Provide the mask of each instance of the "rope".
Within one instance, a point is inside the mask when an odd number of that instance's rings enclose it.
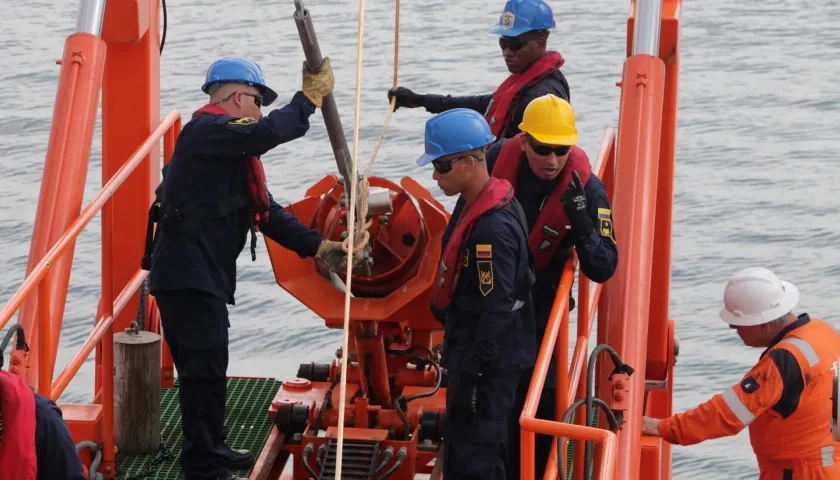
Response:
[[[344,436],[347,368],[349,353],[349,333],[352,263],[353,256],[362,252],[370,239],[369,230],[373,220],[367,220],[369,183],[368,178],[383,140],[396,105],[396,97],[391,99],[389,112],[364,174],[360,180],[357,174],[358,168],[358,153],[361,100],[361,81],[362,77],[365,0],[359,0],[359,10],[354,121],[350,205],[348,205],[348,234],[342,245],[347,257],[345,299],[342,351],[339,396],[338,429],[335,478],[341,478],[343,458],[343,442]],[[395,15],[394,57],[393,86],[397,87],[398,76],[400,0],[396,0]],[[359,219],[355,218],[357,200],[360,206]]]

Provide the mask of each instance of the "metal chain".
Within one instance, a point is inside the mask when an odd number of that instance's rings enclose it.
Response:
[[[156,471],[164,461],[174,459],[176,454],[170,450],[162,441],[159,450],[153,458],[147,461],[142,470],[127,478],[124,480],[140,480],[156,472]]]

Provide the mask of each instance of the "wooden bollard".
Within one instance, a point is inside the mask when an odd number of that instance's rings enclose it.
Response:
[[[141,454],[150,454],[158,451],[160,446],[160,383],[161,361],[161,336],[151,332],[136,330],[136,324],[132,323],[133,328],[114,334],[114,439],[119,452],[132,455]]]

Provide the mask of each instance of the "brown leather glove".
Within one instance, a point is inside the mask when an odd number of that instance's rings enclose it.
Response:
[[[323,98],[331,93],[334,87],[334,76],[332,71],[329,57],[325,57],[318,71],[314,73],[310,71],[305,62],[303,64],[303,85],[302,90],[305,96],[320,109],[323,103]]]

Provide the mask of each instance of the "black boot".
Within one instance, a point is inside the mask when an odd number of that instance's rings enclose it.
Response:
[[[245,478],[236,476],[230,472],[228,472],[224,475],[220,476],[217,480],[248,480]]]
[[[237,450],[229,449],[228,455],[229,463],[229,468],[232,470],[243,470],[251,468],[254,464],[254,457],[250,451],[246,450]]]

